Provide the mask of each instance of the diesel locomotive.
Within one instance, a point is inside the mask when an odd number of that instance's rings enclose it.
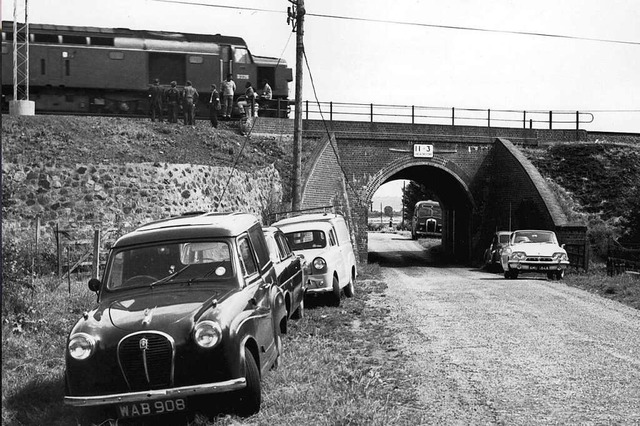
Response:
[[[148,87],[155,79],[159,79],[163,87],[168,88],[171,81],[176,81],[180,90],[188,79],[200,94],[197,109],[199,115],[208,115],[207,107],[212,83],[220,87],[220,82],[230,73],[237,85],[235,99],[243,95],[246,81],[260,90],[265,79],[272,88],[273,97],[265,111],[275,116],[286,117],[289,84],[292,80],[292,71],[282,59],[253,55],[242,38],[217,34],[199,34],[108,28],[29,24],[29,99],[35,102],[36,112],[64,112],[122,114],[147,114],[149,110]],[[8,107],[8,101],[13,98],[13,22],[2,21],[2,86],[3,110]]]

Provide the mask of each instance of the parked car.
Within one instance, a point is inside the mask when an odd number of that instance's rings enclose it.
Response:
[[[484,253],[483,259],[486,270],[493,270],[501,267],[501,252],[504,247],[508,245],[509,239],[511,232],[509,231],[499,231],[495,233],[489,246]]]
[[[288,318],[301,319],[304,315],[304,298],[306,283],[306,279],[304,271],[304,266],[305,260],[300,258],[292,251],[284,234],[281,230],[272,226],[270,227],[263,227],[263,230],[269,251],[271,259],[274,265],[278,284],[282,290],[284,295]]]
[[[549,279],[562,279],[569,262],[567,254],[564,248],[558,245],[556,234],[552,231],[543,230],[519,230],[511,233],[508,245],[502,249],[501,261],[505,278],[514,279],[518,277],[519,273],[532,272],[539,272],[546,273]]]
[[[277,364],[282,350],[281,328],[286,319],[284,297],[277,284],[275,271],[260,224],[250,214],[205,214],[199,213],[149,223],[118,239],[110,251],[102,280],[89,280],[89,288],[97,293],[97,306],[83,315],[70,332],[65,355],[65,403],[77,407],[98,407],[121,418],[132,418],[191,410],[194,399],[215,398],[215,394],[232,392],[237,402],[236,411],[243,416],[259,411],[261,403],[261,376]]]
[[[293,251],[299,255],[303,255],[309,264],[309,272],[306,293],[310,295],[329,294],[333,305],[339,306],[343,290],[346,297],[353,297],[355,290],[354,285],[357,274],[355,255],[352,247],[349,230],[343,217],[338,214],[307,214],[281,220],[273,224],[283,231]]]

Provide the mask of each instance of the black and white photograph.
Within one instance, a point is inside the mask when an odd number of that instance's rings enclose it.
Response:
[[[2,424],[9,426],[221,426],[608,425],[640,425],[640,5],[635,0],[398,0],[2,0],[2,140]]]

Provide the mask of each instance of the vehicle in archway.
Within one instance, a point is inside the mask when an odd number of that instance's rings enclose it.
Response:
[[[496,231],[489,246],[485,251],[483,257],[484,266],[487,270],[491,270],[501,268],[501,252],[504,247],[508,245],[509,239],[511,232],[509,231]]]
[[[348,297],[353,297],[355,290],[354,285],[357,274],[356,260],[352,245],[349,231],[345,220],[340,214],[307,214],[281,220],[273,224],[281,229],[284,233],[292,250],[299,255],[303,255],[309,264],[309,270],[306,294],[313,296],[328,294],[334,306],[339,306],[342,292]]]
[[[97,293],[97,306],[83,315],[70,332],[65,353],[65,403],[74,407],[97,408],[97,415],[127,419],[191,411],[203,400],[214,401],[220,393],[232,394],[237,414],[250,415],[260,410],[261,401],[261,376],[277,363],[282,350],[282,324],[287,321],[283,294],[278,285],[261,226],[254,216],[247,214],[196,213],[149,223],[118,239],[110,250],[103,278],[89,280],[89,288]]]
[[[440,205],[437,201],[429,200],[424,200],[416,202],[412,219],[411,235],[414,240],[420,237],[435,236],[440,236],[442,231],[442,214]]]
[[[569,264],[568,256],[565,249],[559,245],[556,235],[553,231],[543,230],[518,230],[511,233],[508,244],[502,249],[501,262],[505,278],[514,279],[518,277],[520,273],[546,273],[549,279],[562,279]]]

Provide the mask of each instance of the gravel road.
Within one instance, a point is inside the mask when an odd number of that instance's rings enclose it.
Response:
[[[545,275],[522,275],[516,280],[506,280],[500,275],[466,267],[437,265],[431,262],[420,245],[406,236],[391,234],[369,233],[369,258],[381,264],[383,278],[388,286],[385,295],[372,303],[388,305],[392,325],[405,342],[402,350],[413,358],[411,368],[418,379],[420,395],[431,424],[579,425],[640,425],[640,311],[566,285],[559,281],[548,281]]]

